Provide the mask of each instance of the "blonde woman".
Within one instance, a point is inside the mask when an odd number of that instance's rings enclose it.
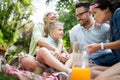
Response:
[[[31,40],[29,56],[22,58],[20,56],[20,61],[24,68],[28,69],[32,71],[35,71],[37,69],[41,70],[41,67],[43,72],[45,68],[46,67],[39,63],[44,63],[40,61],[41,57],[42,57],[42,58],[46,64],[44,65],[47,65],[56,69],[60,71],[66,72],[66,73],[70,71],[70,69],[64,66],[59,60],[61,57],[59,53],[61,53],[61,50],[58,49],[62,46],[60,46],[56,47],[44,40],[45,35],[47,38],[48,34],[48,27],[49,23],[58,21],[58,14],[53,12],[47,12],[49,13],[45,14],[44,19],[43,19],[45,24],[43,25],[38,24],[33,28],[33,32]],[[36,53],[37,59],[36,61],[31,55],[35,55]],[[50,51],[53,51],[54,53],[54,55],[52,55]]]

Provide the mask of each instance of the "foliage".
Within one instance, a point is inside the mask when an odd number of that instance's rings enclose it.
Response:
[[[6,48],[9,50],[6,51],[6,55],[9,55],[5,57],[7,57],[7,62],[9,62],[9,63],[15,59],[18,54],[19,51],[20,53],[20,50],[23,50],[29,47],[24,48],[24,46],[21,47],[20,45],[20,47],[16,46],[18,47],[14,46],[16,47],[12,46],[15,42],[17,44],[19,40],[20,43],[20,39],[19,34],[21,33],[20,29],[24,27],[26,23],[24,22],[29,20],[29,17],[32,13],[32,0],[0,0],[0,45],[2,45],[4,47],[8,46],[10,48]],[[27,45],[27,41],[26,44],[21,42],[21,43],[18,44],[22,44]],[[23,39],[26,41],[25,39],[27,38]]]
[[[6,57],[7,59],[7,63],[12,64],[16,63],[18,55],[20,52],[28,53],[29,51],[29,47],[31,39],[32,29],[34,25],[33,22],[29,21],[24,24],[24,25],[25,26],[19,29],[20,33],[20,35],[16,42],[9,48],[8,52],[9,54],[8,53]]]
[[[59,20],[62,22],[64,22],[64,26],[65,34],[63,38],[66,49],[69,50],[70,44],[69,33],[72,27],[78,23],[76,19],[75,12],[75,3],[83,1],[89,1],[91,3],[94,1],[92,0],[75,0],[77,1],[73,0],[59,0],[57,3],[56,7],[56,11],[59,11],[57,12],[61,15],[60,16]],[[53,0],[47,0],[46,2],[47,4],[51,1],[55,1]]]
[[[5,47],[10,45],[16,41],[18,37],[18,33],[16,32],[18,32],[18,28],[22,26],[22,22],[24,18],[25,19],[27,20],[31,13],[32,12],[30,7],[31,3],[31,0],[1,0],[0,3],[0,45],[4,46]]]
[[[15,75],[10,75],[3,72],[0,72],[0,80],[18,80],[18,77]]]

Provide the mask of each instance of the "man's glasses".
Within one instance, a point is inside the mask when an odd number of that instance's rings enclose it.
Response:
[[[83,14],[88,12],[89,11],[86,11],[82,12],[76,15],[76,17],[81,17]]]

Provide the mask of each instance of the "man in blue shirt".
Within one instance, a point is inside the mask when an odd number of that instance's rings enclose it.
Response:
[[[106,43],[108,38],[109,38],[110,28],[109,24],[108,23],[104,23],[100,25],[98,23],[97,24],[93,18],[92,14],[89,10],[90,6],[90,3],[77,3],[76,6],[76,15],[77,19],[79,22],[79,24],[75,25],[71,30],[70,34],[71,48],[73,44],[74,46],[74,42],[77,42],[78,44],[79,50],[82,51],[84,47],[84,46],[94,43],[102,43],[100,42]],[[102,50],[96,51],[93,55],[92,53],[89,57],[90,60],[96,64],[100,65],[104,65],[102,64],[100,64],[98,63],[100,59],[99,57],[101,57],[103,55],[107,54],[111,54],[111,50],[109,49],[104,49],[106,50]]]

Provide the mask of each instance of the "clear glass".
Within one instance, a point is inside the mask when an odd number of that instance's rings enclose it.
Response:
[[[89,55],[87,51],[85,50],[83,50],[81,56],[81,66],[82,68],[86,68],[89,67]]]
[[[78,43],[79,42],[73,42],[72,48],[73,52],[71,53],[78,53],[79,52]]]
[[[76,42],[74,42],[73,45],[72,49],[73,47],[73,58],[72,63],[73,61],[72,66],[73,67],[81,67],[81,56],[80,51],[78,47],[78,43]]]
[[[81,54],[77,53],[75,54],[73,54],[73,62],[72,67],[81,67]]]

